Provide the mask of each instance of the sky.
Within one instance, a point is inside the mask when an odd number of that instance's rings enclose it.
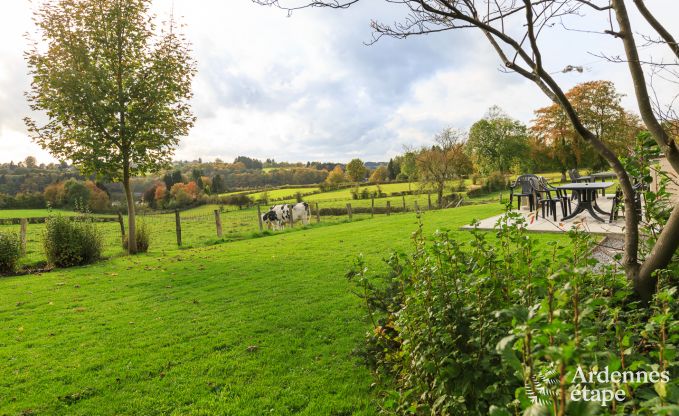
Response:
[[[183,25],[199,68],[193,83],[193,111],[198,120],[188,136],[182,138],[174,158],[178,160],[230,160],[239,155],[282,161],[347,161],[357,156],[366,161],[384,161],[403,151],[404,146],[415,147],[431,143],[435,134],[446,127],[467,129],[495,104],[511,116],[529,124],[535,110],[551,103],[533,84],[518,75],[501,72],[499,60],[482,35],[471,30],[446,32],[401,40],[385,38],[367,47],[372,35],[371,20],[389,23],[404,19],[404,6],[379,0],[364,0],[346,10],[308,9],[294,12],[289,18],[283,10],[256,5],[249,0],[154,0],[152,8],[162,22],[172,13]],[[28,43],[23,34],[35,33],[29,0],[0,0],[0,162],[17,161],[34,154],[41,163],[55,160],[29,138],[22,118],[33,115],[23,95],[31,83],[23,56]],[[601,31],[608,27],[605,19],[586,16],[570,18],[564,26],[556,25],[541,36],[545,66],[566,89],[589,80],[606,79],[614,81],[619,91],[628,95],[622,99],[626,109],[637,112],[626,64],[614,64],[595,56],[603,51],[612,56],[623,54],[620,42],[607,35],[578,32],[583,29]],[[675,0],[656,0],[647,2],[672,32],[679,37],[678,5]],[[679,92],[676,84],[658,86],[661,99],[667,102]],[[641,53],[656,58],[670,56],[665,50],[646,46]],[[584,66],[584,72],[560,73],[567,64]],[[635,17],[635,27],[644,34],[648,29]]]

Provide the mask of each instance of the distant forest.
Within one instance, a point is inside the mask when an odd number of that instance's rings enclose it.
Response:
[[[307,185],[318,184],[325,181],[330,171],[339,165],[344,169],[345,164],[332,162],[280,163],[270,159],[264,161],[240,155],[231,164],[218,159],[213,162],[204,162],[200,159],[195,161],[177,161],[165,171],[144,177],[139,177],[132,180],[133,187],[136,197],[141,199],[145,191],[161,183],[168,185],[168,190],[174,183],[195,181],[201,184],[201,188],[208,189],[211,194],[217,194],[253,188],[272,187],[284,185]],[[124,201],[123,189],[120,183],[113,183],[104,178],[82,175],[78,168],[65,162],[59,163],[39,164],[35,157],[29,156],[23,161],[0,164],[0,208],[43,208],[47,206],[63,207],[72,205],[75,198],[84,194],[104,192],[110,202]],[[374,168],[387,163],[367,162],[365,167]],[[83,188],[90,188],[89,193]]]

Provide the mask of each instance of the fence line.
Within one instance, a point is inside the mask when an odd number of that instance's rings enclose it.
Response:
[[[265,232],[276,233],[262,222],[262,216],[269,208],[258,205],[252,208],[227,210],[223,208],[207,210],[203,213],[175,211],[167,214],[141,213],[137,216],[138,227],[143,225],[149,228],[151,237],[150,246],[152,251],[209,244],[218,241],[244,239]],[[379,204],[380,198],[374,198],[365,206],[355,206],[351,201],[343,207],[327,206],[319,202],[311,202],[308,223],[324,223],[328,224],[370,219],[380,215],[387,216],[394,214],[408,212],[423,212],[425,208],[434,209],[429,198],[425,207],[416,200],[411,202],[402,199],[401,203],[392,204],[391,199]],[[33,222],[24,218],[15,223],[0,223],[0,232],[13,232],[20,235],[22,251],[26,255],[23,261],[30,263],[44,262],[43,241],[45,223]],[[123,250],[123,243],[126,239],[127,224],[125,216],[120,213],[101,222],[102,217],[88,217],[93,221],[103,239],[105,256],[120,254]],[[299,228],[301,223],[285,223],[285,227]],[[78,221],[84,218],[75,216],[73,220]]]

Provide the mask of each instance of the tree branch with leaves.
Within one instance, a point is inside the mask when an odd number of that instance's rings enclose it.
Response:
[[[195,120],[189,102],[192,95],[191,83],[196,71],[189,44],[179,32],[173,20],[161,30],[154,23],[154,17],[149,13],[150,0],[47,0],[34,11],[34,20],[37,26],[37,37],[25,54],[32,80],[30,89],[26,94],[32,109],[47,116],[47,122],[42,124],[32,117],[24,118],[32,139],[59,160],[70,160],[86,174],[94,174],[107,180],[122,182],[127,200],[129,253],[136,253],[135,200],[130,184],[130,177],[155,172],[168,166],[180,138],[187,135]]]

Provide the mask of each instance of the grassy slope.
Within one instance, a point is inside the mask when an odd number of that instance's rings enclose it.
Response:
[[[50,215],[50,210],[46,209],[0,209],[0,218],[25,218],[46,217]],[[54,209],[52,213],[59,213],[63,215],[76,215],[77,213],[73,211],[67,210],[60,210]]]
[[[343,275],[360,251],[374,267],[390,248],[409,249],[409,236],[417,225],[413,213],[345,224],[294,231],[273,236],[189,250],[157,252],[130,258],[119,258],[96,265],[40,275],[0,279],[0,375],[0,414],[14,414],[30,408],[40,414],[292,414],[371,414],[370,375],[350,353],[368,328],[360,304]],[[499,211],[497,204],[426,213],[424,217],[427,233],[438,227],[456,228],[476,217],[486,217]],[[468,238],[470,234],[460,231],[459,238]],[[257,345],[256,351],[247,352],[250,345]]]

